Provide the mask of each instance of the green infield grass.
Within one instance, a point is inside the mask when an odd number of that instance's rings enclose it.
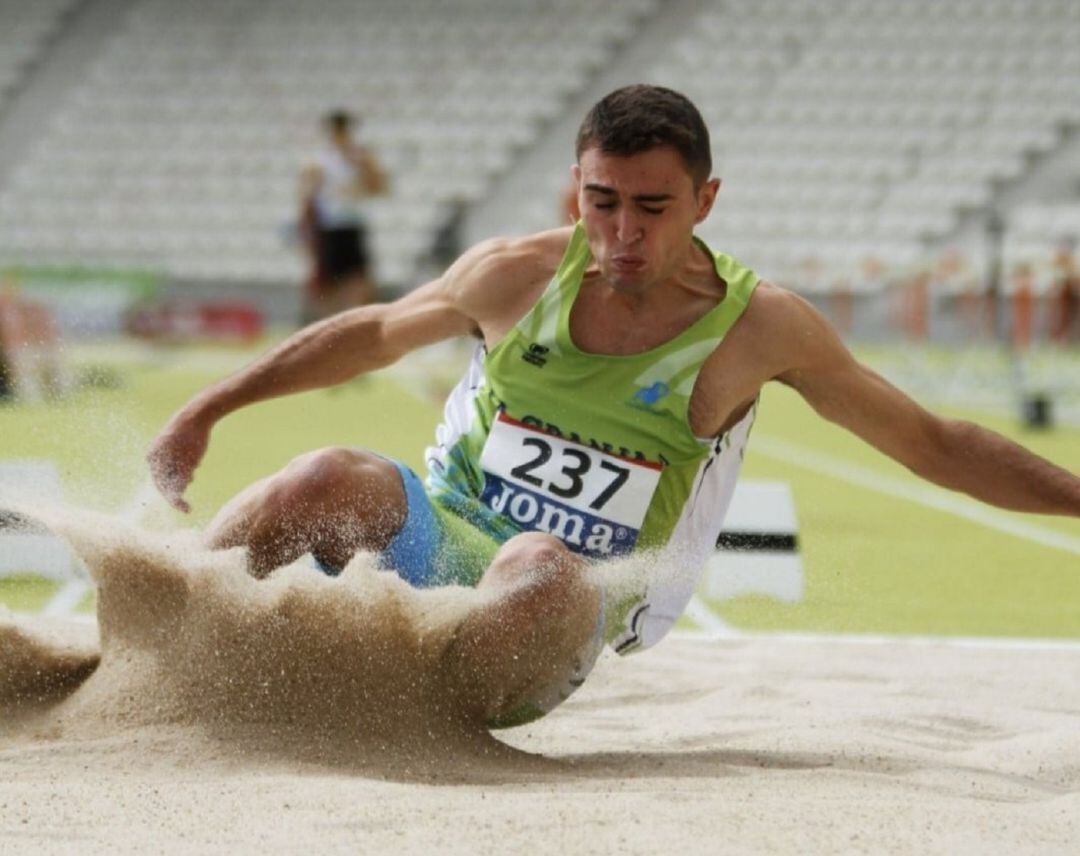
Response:
[[[840,429],[823,422],[793,392],[773,384],[764,393],[743,471],[747,477],[787,480],[794,494],[806,584],[805,597],[799,604],[785,604],[759,596],[708,604],[725,623],[746,630],[1080,638],[1080,520],[991,512],[988,522],[976,522],[914,498],[899,498],[891,487],[907,485],[932,501],[936,491]],[[125,345],[75,353],[75,368],[93,363],[121,380],[115,387],[86,385],[59,402],[0,406],[0,459],[51,459],[60,470],[70,502],[120,513],[146,482],[145,447],[172,412],[198,390],[250,356],[231,350],[159,350]],[[403,373],[392,370],[333,389],[268,402],[228,417],[215,430],[209,452],[188,494],[194,510],[190,517],[158,508],[145,519],[146,526],[203,525],[226,499],[251,481],[275,471],[296,455],[328,444],[370,447],[419,469],[441,411],[437,395],[451,383],[444,359],[431,361],[430,379],[417,383],[427,369]],[[1044,432],[1025,432],[1013,419],[949,408],[946,415],[979,421],[1075,472],[1080,472],[1080,429],[1064,427]],[[0,602],[15,610],[36,611],[47,601],[55,587],[37,579],[18,577],[0,581]],[[1023,535],[1008,532],[1010,520],[1034,530]],[[822,471],[821,456],[844,467]],[[961,510],[979,504],[960,498]],[[1047,544],[1060,535],[1065,547]]]

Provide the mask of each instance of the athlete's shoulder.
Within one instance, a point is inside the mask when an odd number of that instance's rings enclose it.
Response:
[[[514,316],[511,326],[521,316],[523,307],[534,302],[557,270],[572,233],[571,227],[519,237],[492,238],[479,243],[461,256],[444,275],[444,281],[458,306],[479,321],[491,318],[502,320]]]
[[[766,280],[759,280],[755,286],[741,315],[726,338],[738,343],[739,349],[765,365],[787,364],[809,341],[821,336],[821,324],[828,324],[809,302],[795,292]]]
[[[501,283],[542,280],[546,282],[557,270],[573,231],[571,226],[518,237],[504,237],[488,239],[475,246],[462,257],[468,270],[475,278],[495,278]]]
[[[813,312],[812,305],[802,297],[793,291],[761,278],[754,289],[743,316],[743,320],[753,326],[760,326],[779,331],[805,317],[808,312]]]
[[[745,339],[753,340],[763,359],[777,376],[810,365],[843,359],[847,352],[829,321],[804,297],[793,291],[766,281],[760,281],[743,315],[742,333]]]

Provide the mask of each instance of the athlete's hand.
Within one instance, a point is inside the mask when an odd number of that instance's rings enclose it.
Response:
[[[205,454],[209,441],[211,424],[181,409],[169,422],[151,444],[147,457],[153,481],[158,490],[173,507],[185,513],[190,511],[190,504],[182,498],[193,478],[194,472]]]

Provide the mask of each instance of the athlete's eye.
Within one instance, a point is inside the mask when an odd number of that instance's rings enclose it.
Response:
[[[609,210],[614,209],[616,203],[594,203],[594,207],[598,209],[605,210]]]
[[[662,214],[666,209],[661,207],[662,208],[657,208],[642,206],[642,210],[649,214],[656,215]]]

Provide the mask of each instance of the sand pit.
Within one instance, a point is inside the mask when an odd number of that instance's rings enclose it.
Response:
[[[177,561],[185,542],[145,540],[131,553],[132,532],[109,538],[99,532],[82,540],[92,565],[125,544],[126,571],[101,580],[100,644],[93,625],[0,617],[0,852],[372,852],[505,853],[926,852],[1071,853],[1080,839],[1080,646],[1002,647],[755,638],[721,641],[673,639],[628,660],[605,654],[584,688],[547,718],[494,737],[462,721],[440,682],[438,659],[448,629],[474,604],[474,593],[460,591],[416,601],[412,591],[358,572],[343,584],[293,570],[260,584],[235,573],[230,554]]]

